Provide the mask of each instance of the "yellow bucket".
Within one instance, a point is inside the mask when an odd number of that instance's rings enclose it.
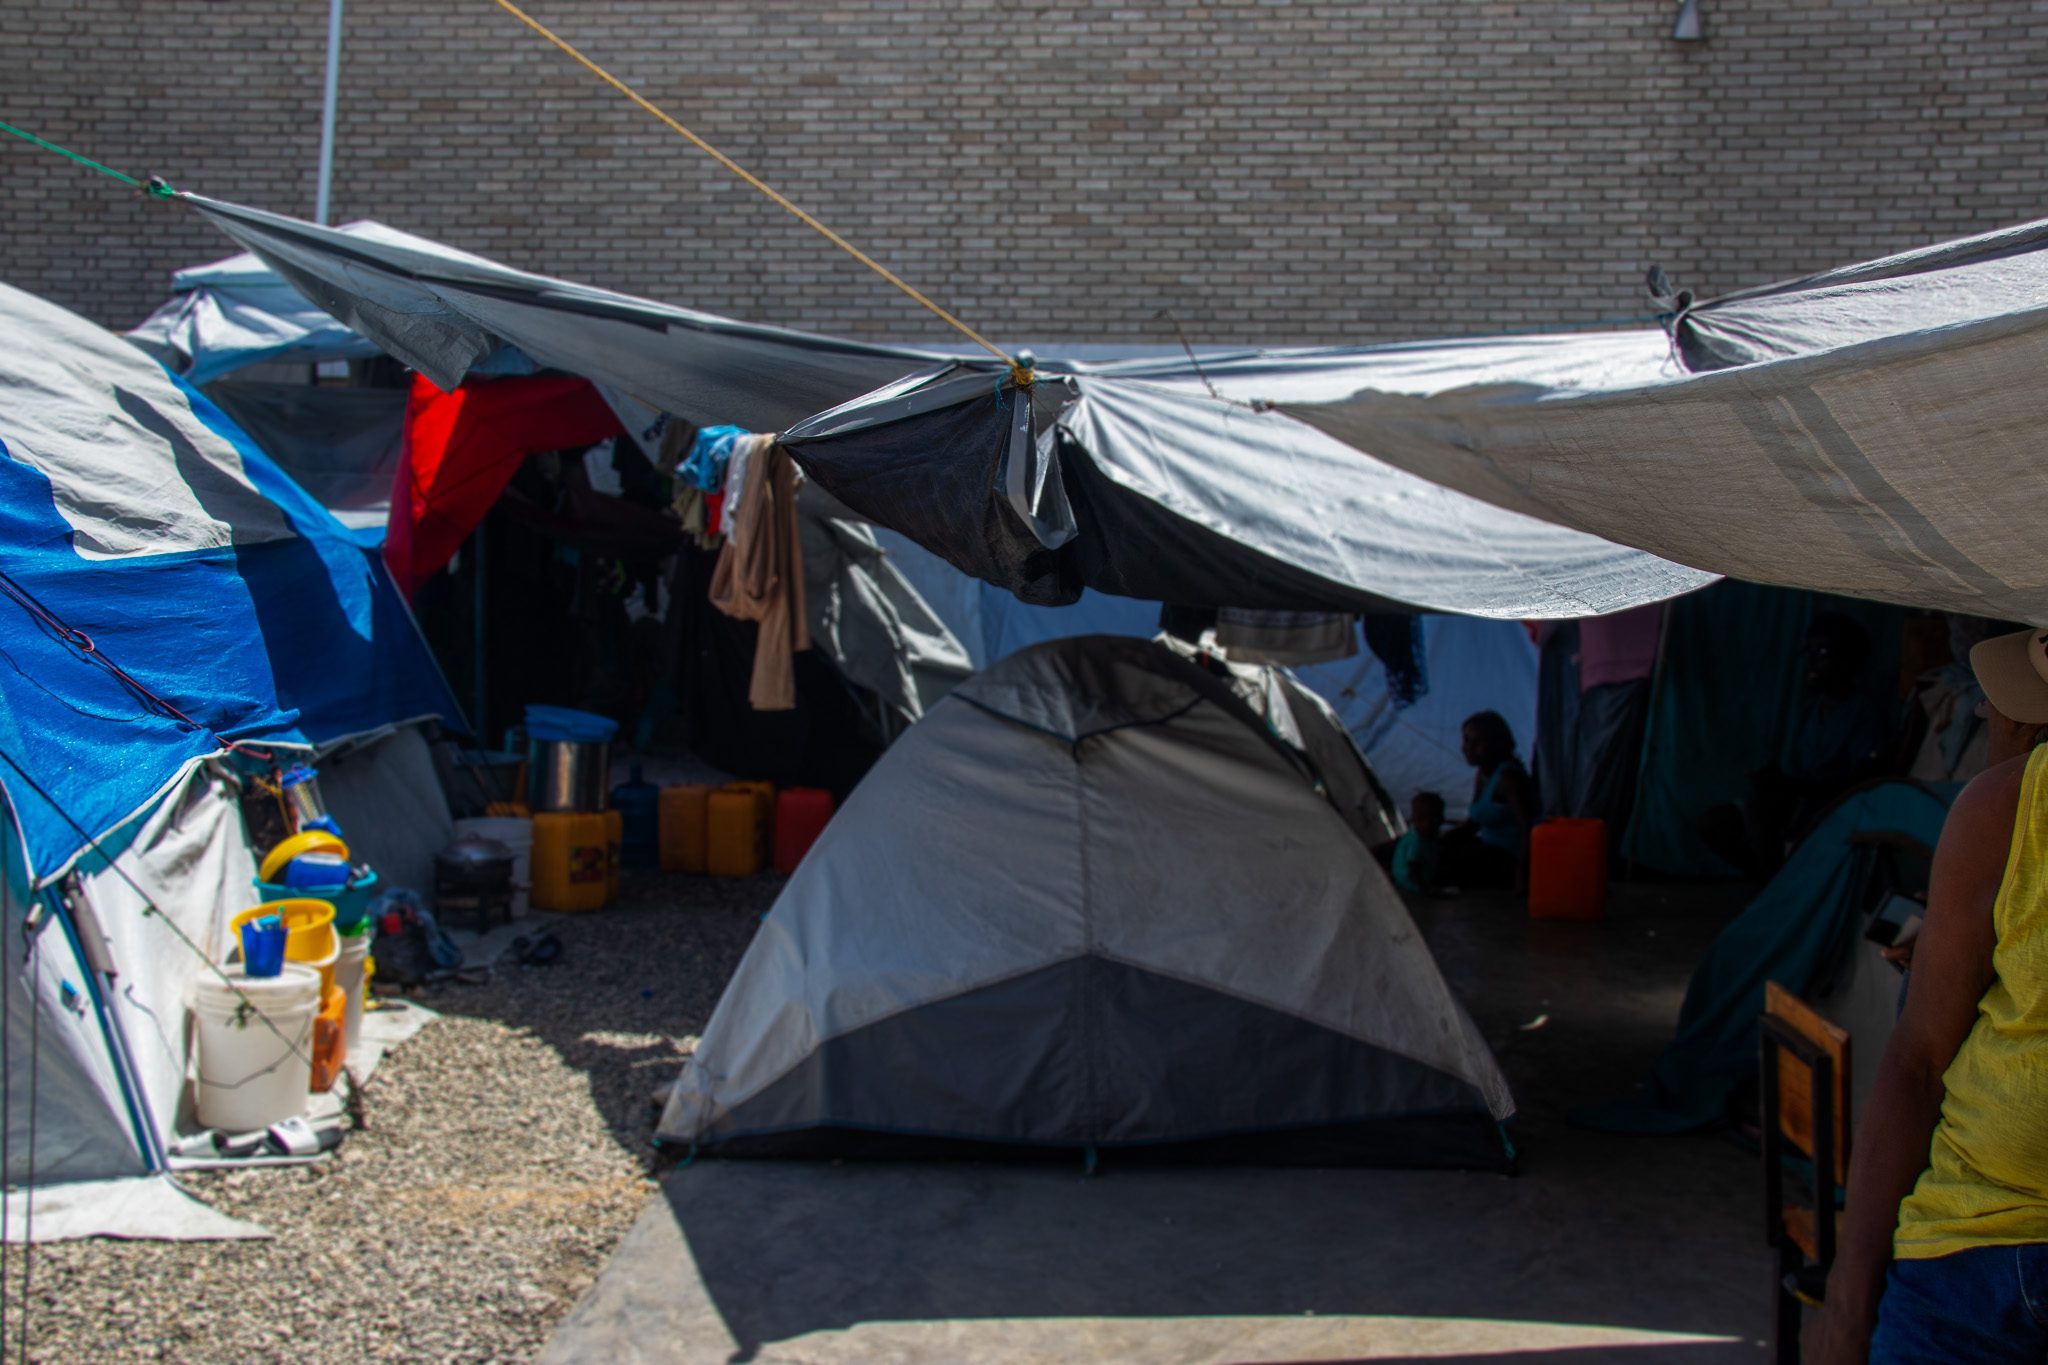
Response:
[[[314,830],[293,835],[280,842],[261,861],[258,874],[261,881],[279,883],[285,868],[292,860],[304,853],[329,852],[336,854],[346,861],[350,856],[348,847],[342,840],[330,833]]]
[[[322,1000],[334,986],[334,972],[340,949],[339,939],[333,927],[334,907],[330,902],[313,899],[289,899],[264,903],[241,912],[231,921],[230,932],[233,943],[231,958],[239,952],[240,932],[243,925],[265,915],[278,915],[287,933],[285,959],[316,969],[322,977]]]

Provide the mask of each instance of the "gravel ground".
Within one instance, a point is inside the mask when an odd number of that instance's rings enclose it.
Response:
[[[390,1056],[366,1088],[365,1124],[331,1160],[305,1167],[188,1174],[189,1187],[222,1210],[270,1228],[274,1241],[206,1243],[70,1242],[37,1249],[31,1293],[22,1296],[22,1249],[13,1249],[0,1360],[17,1358],[24,1301],[29,1309],[27,1359],[69,1362],[493,1362],[528,1361],[596,1275],[655,1187],[650,1090],[672,1079],[687,1040],[699,1032],[781,882],[772,876],[732,882],[629,871],[617,906],[559,928],[565,955],[548,968],[502,967],[488,985],[439,987],[416,997],[445,1016]]]

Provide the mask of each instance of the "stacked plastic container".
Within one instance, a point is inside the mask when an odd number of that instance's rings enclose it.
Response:
[[[665,870],[725,877],[751,876],[771,866],[785,875],[793,871],[830,818],[833,808],[831,794],[815,788],[791,788],[778,793],[772,782],[740,780],[717,788],[702,783],[665,787],[659,794],[658,813],[660,864]]]
[[[1535,825],[1531,833],[1528,902],[1530,918],[1593,921],[1604,919],[1608,888],[1608,853],[1605,822],[1595,818],[1554,818]]]
[[[616,895],[618,851],[621,825],[618,812],[608,809],[608,789],[601,775],[618,724],[604,717],[555,707],[528,706],[526,716],[529,762],[534,770],[528,793],[533,807],[530,904],[537,910],[582,913],[603,908]],[[564,778],[552,760],[568,750],[587,762],[594,753],[600,772],[592,779]]]

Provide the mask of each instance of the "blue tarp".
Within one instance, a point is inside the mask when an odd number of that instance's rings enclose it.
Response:
[[[207,401],[122,340],[34,297],[0,285],[0,319],[13,346],[0,352],[0,749],[10,762],[0,770],[37,880],[59,873],[89,842],[147,808],[189,762],[219,752],[223,741],[312,745],[427,716],[460,725],[460,713],[380,562]]]

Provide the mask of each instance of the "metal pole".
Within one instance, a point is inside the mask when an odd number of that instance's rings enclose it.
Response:
[[[473,576],[473,667],[472,671],[473,707],[472,724],[479,749],[487,749],[487,672],[486,659],[487,639],[486,616],[487,607],[486,546],[487,524],[479,523],[473,538],[472,570]]]
[[[330,0],[323,109],[316,196],[315,221],[322,225],[328,224],[330,215],[330,190],[332,171],[344,0]]]

